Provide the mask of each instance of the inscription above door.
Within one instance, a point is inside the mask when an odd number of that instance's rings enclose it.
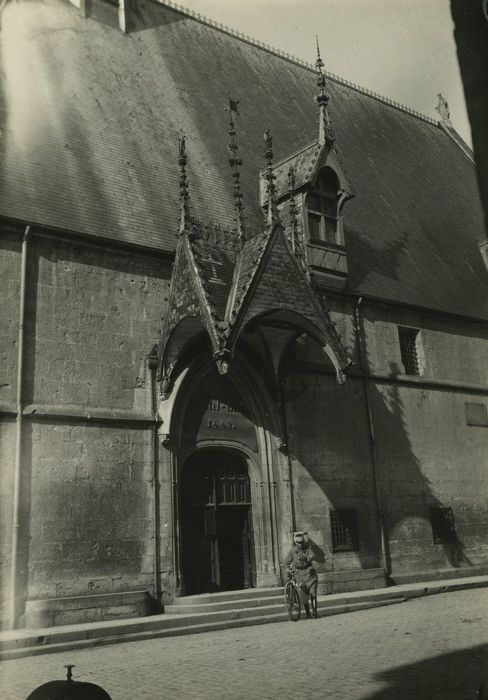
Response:
[[[257,444],[255,428],[248,411],[244,403],[232,383],[226,378],[212,375],[203,379],[194,392],[187,405],[183,428],[183,441],[187,444],[195,444],[202,440],[219,442],[225,440],[241,442],[257,453]]]

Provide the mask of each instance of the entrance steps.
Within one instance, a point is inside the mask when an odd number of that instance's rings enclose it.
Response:
[[[165,613],[146,617],[85,623],[40,629],[23,629],[0,633],[0,658],[9,659],[32,655],[70,651],[99,645],[166,637],[221,630],[235,627],[287,621],[288,615],[283,601],[281,588],[266,588],[191,596],[177,599],[165,608]],[[478,577],[414,583],[374,590],[332,594],[318,597],[318,610],[319,618],[332,615],[399,603],[420,596],[451,591],[488,586],[488,575]]]
[[[259,618],[264,618],[263,622],[287,620],[288,615],[284,602],[282,588],[268,588],[199,595],[184,597],[175,600],[174,604],[165,606],[165,613],[174,616],[187,616],[191,615],[196,622],[219,619],[223,621],[231,619],[240,621],[244,625],[246,620],[252,619],[254,625]],[[323,616],[355,609],[360,609],[393,603],[401,602],[405,599],[392,591],[384,590],[381,598],[376,597],[372,591],[370,596],[364,595],[360,601],[354,594],[346,595],[340,595],[318,596],[317,605],[319,614]]]
[[[207,612],[216,612],[230,610],[240,610],[265,607],[276,605],[283,607],[283,588],[270,588],[250,589],[201,594],[176,598],[173,604],[165,606],[165,614],[197,614]]]

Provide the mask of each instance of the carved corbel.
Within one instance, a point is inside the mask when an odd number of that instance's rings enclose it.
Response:
[[[171,443],[171,434],[169,433],[164,433],[160,435],[161,444],[166,447]]]
[[[285,439],[279,436],[275,437],[275,443],[277,448],[281,453],[286,454],[287,450],[287,444]]]
[[[160,388],[160,392],[162,400],[166,400],[170,397],[171,393],[171,386],[169,378],[166,374],[162,379],[161,382]]]
[[[217,366],[218,371],[221,376],[226,375],[230,368],[230,356],[229,352],[224,350],[218,352],[214,355]]]

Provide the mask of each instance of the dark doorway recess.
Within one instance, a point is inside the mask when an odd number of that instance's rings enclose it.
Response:
[[[201,451],[192,456],[184,466],[181,484],[181,517],[184,590],[187,595],[209,592],[241,589],[255,587],[255,564],[250,485],[247,466],[243,458],[230,451],[216,449]]]

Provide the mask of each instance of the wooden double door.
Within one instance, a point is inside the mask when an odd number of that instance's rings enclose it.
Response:
[[[208,592],[249,588],[255,586],[255,564],[250,481],[245,461],[233,452],[222,450],[203,450],[190,458],[184,468],[180,489],[183,582],[186,595]]]

